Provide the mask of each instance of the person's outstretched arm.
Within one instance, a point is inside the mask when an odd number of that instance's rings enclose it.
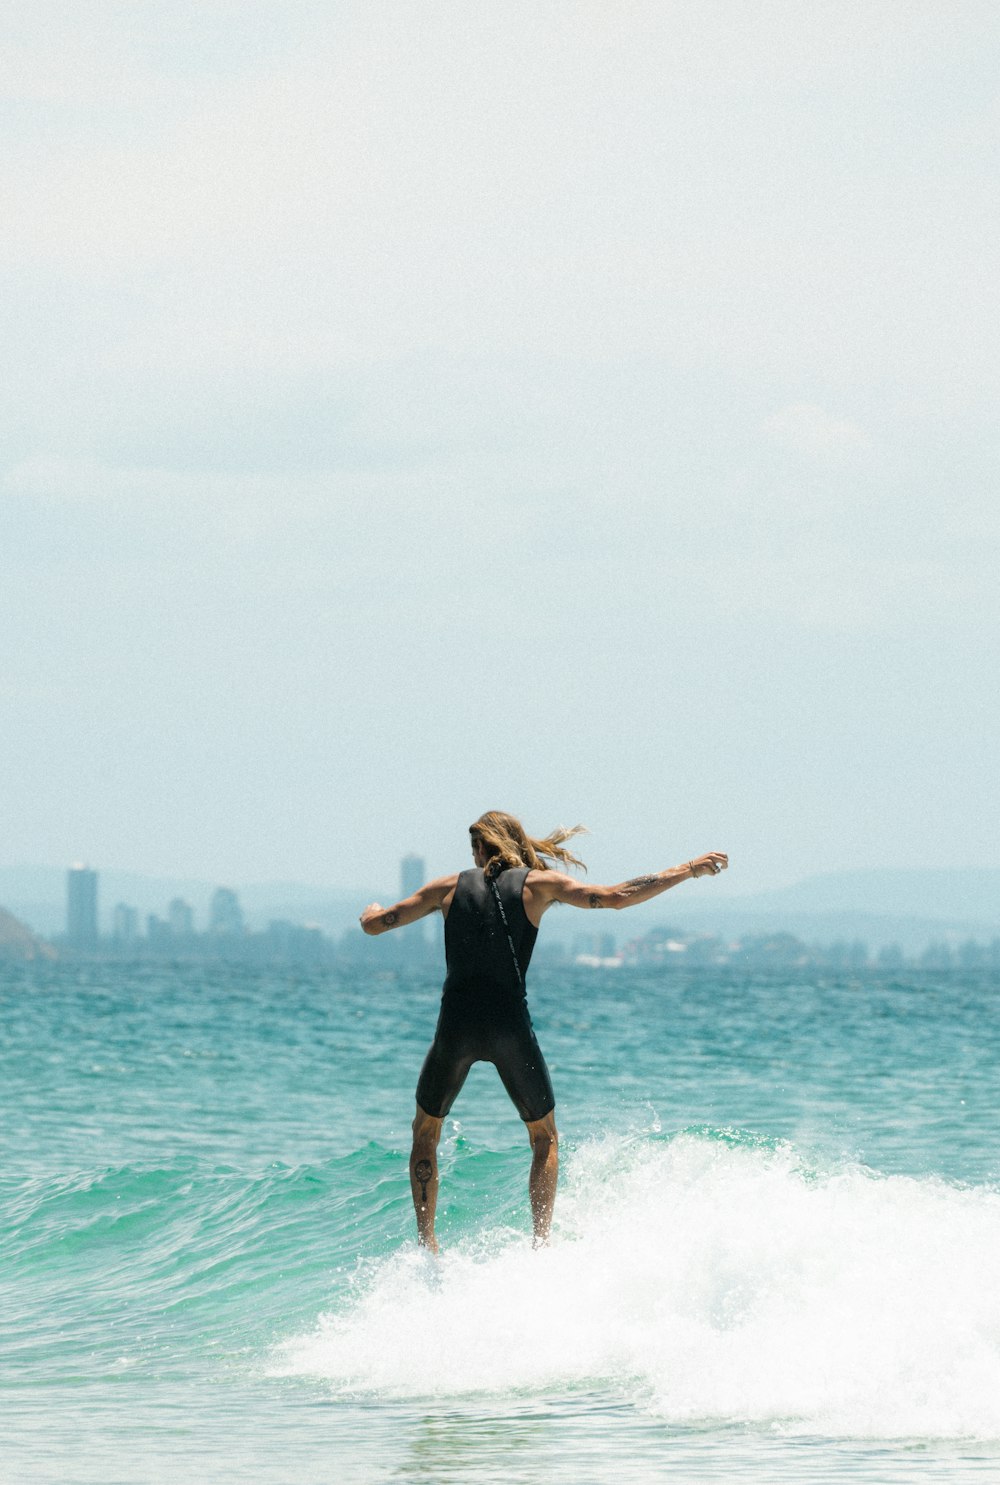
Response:
[[[668,868],[656,873],[640,876],[616,885],[600,885],[583,882],[564,873],[552,871],[533,871],[525,884],[525,906],[540,914],[554,901],[585,909],[620,909],[648,901],[682,882],[699,877],[717,874],[728,867],[728,856],[721,852],[710,852],[677,866]]]
[[[417,892],[386,909],[376,902],[365,908],[359,920],[364,933],[374,936],[413,922],[441,909],[457,884],[457,873],[448,877],[438,879],[420,888]]]

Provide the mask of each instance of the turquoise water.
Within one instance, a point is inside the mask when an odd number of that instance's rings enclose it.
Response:
[[[556,1083],[563,1163],[552,1248],[530,1251],[526,1139],[491,1067],[475,1067],[444,1133],[439,1264],[415,1249],[405,1165],[414,1083],[435,1017],[439,985],[426,975],[62,965],[2,971],[0,1478],[36,1482],[255,1481],[914,1481],[1000,1478],[1000,1160],[997,1138],[1000,988],[995,975],[826,978],[541,969],[531,977],[534,1020]]]

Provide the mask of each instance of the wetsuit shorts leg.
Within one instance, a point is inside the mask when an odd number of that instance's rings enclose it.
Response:
[[[472,1063],[480,1060],[494,1063],[505,1088],[523,1121],[538,1121],[553,1110],[555,1102],[550,1076],[532,1027],[526,1005],[518,1003],[487,1015],[474,1006],[443,1004],[435,1036],[424,1063],[416,1091],[416,1102],[426,1113],[437,1118],[445,1118],[466,1079]]]

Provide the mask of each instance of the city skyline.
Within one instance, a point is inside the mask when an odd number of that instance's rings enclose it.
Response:
[[[970,898],[962,873],[911,874],[899,897],[899,883],[883,875],[860,872],[800,883],[798,891],[700,902],[680,894],[631,912],[626,922],[609,915],[561,915],[546,927],[542,960],[598,968],[628,965],[657,968],[739,965],[762,968],[797,965],[843,973],[866,967],[886,971],[902,966],[929,971],[995,969],[1000,965],[1000,872],[986,873],[978,898]],[[368,965],[371,969],[422,966],[439,974],[442,962],[441,925],[417,923],[379,949],[360,932],[356,917],[364,894],[360,889],[338,895],[332,888],[308,901],[262,904],[246,915],[238,890],[216,885],[204,901],[201,921],[194,905],[176,892],[177,884],[157,883],[175,894],[149,912],[121,899],[98,913],[101,873],[79,862],[58,876],[64,887],[61,922],[40,922],[9,894],[10,869],[0,867],[0,958],[51,959],[54,954],[84,959],[219,960],[262,965]],[[426,863],[413,852],[399,860],[399,895],[409,895],[426,877]],[[291,883],[270,887],[289,894]]]
[[[241,962],[323,964],[381,963],[385,969],[402,964],[435,965],[440,956],[429,949],[425,923],[418,923],[394,940],[390,952],[378,953],[354,925],[336,937],[325,934],[317,925],[272,919],[264,931],[248,927],[236,891],[220,886],[212,894],[206,927],[196,932],[192,906],[177,896],[170,901],[166,918],[148,915],[145,935],[138,931],[138,910],[125,903],[115,904],[111,936],[99,935],[97,923],[98,872],[77,863],[66,872],[66,932],[58,941],[66,952],[86,957],[235,958]],[[840,972],[876,968],[890,973],[905,966],[927,970],[996,970],[1000,963],[1000,933],[984,940],[952,930],[931,938],[916,952],[895,941],[872,945],[860,937],[808,942],[785,930],[729,935],[662,927],[617,934],[605,927],[581,928],[568,939],[548,938],[541,959],[596,969],[633,965],[662,970],[732,965],[780,968],[798,965]],[[399,861],[400,896],[410,895],[426,878],[424,860],[411,852]]]
[[[857,872],[804,881],[791,891],[724,898],[677,893],[629,913],[627,921],[604,916],[602,926],[577,914],[557,914],[546,928],[546,940],[555,954],[581,954],[597,963],[658,934],[688,936],[693,946],[722,935],[722,942],[760,944],[776,938],[800,944],[798,952],[821,955],[809,963],[849,964],[851,944],[863,944],[867,962],[890,965],[894,957],[925,967],[994,962],[1000,931],[1000,872],[980,873],[978,896],[962,873],[904,873],[902,883],[895,875]],[[200,957],[246,943],[255,958],[328,960],[334,949],[365,957],[356,920],[365,892],[298,888],[305,896],[294,897],[294,884],[257,884],[262,893],[245,914],[241,893],[255,888],[208,887],[199,908],[178,894],[178,882],[145,882],[160,898],[144,897],[142,909],[107,892],[102,921],[98,922],[100,871],[77,864],[58,875],[63,897],[38,916],[12,892],[11,869],[0,867],[0,906],[8,910],[10,922],[74,953],[132,952]],[[440,960],[439,935],[413,924],[387,959]],[[404,895],[426,876],[422,859],[411,853],[399,861],[399,891]]]
[[[974,872],[962,869],[922,871],[911,868],[879,872],[861,869],[839,873],[811,874],[785,888],[774,888],[766,892],[726,891],[723,882],[713,883],[710,894],[681,890],[671,895],[671,906],[682,912],[711,910],[724,914],[758,905],[785,905],[788,910],[831,913],[869,911],[900,917],[965,919],[982,923],[1000,921],[1000,870],[977,866]],[[264,905],[288,899],[284,906],[307,913],[322,903],[336,903],[354,916],[373,894],[386,902],[413,889],[418,875],[426,881],[435,874],[414,852],[400,859],[394,873],[397,883],[343,885],[332,881],[323,884],[238,877],[234,886],[247,902],[249,914],[259,920]],[[104,882],[99,912],[108,932],[117,906],[130,897],[137,899],[141,914],[170,912],[171,898],[190,899],[194,911],[208,916],[212,896],[228,884],[182,877],[151,877],[135,872],[119,872],[103,868],[83,868]],[[25,907],[29,901],[46,908],[46,932],[62,932],[65,925],[68,871],[59,867],[16,867],[0,865],[0,905]],[[69,872],[81,869],[78,862]]]

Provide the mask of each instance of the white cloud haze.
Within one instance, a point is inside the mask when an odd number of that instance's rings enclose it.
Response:
[[[0,607],[4,620],[5,858],[338,883],[393,881],[399,855],[417,848],[441,871],[461,861],[467,820],[491,804],[520,810],[537,826],[586,820],[594,876],[626,874],[718,845],[733,854],[732,891],[850,865],[997,863],[990,766],[996,742],[997,533],[996,38],[992,9],[939,3],[469,6],[153,4],[39,4],[16,20],[0,76],[6,358],[0,401]]]

